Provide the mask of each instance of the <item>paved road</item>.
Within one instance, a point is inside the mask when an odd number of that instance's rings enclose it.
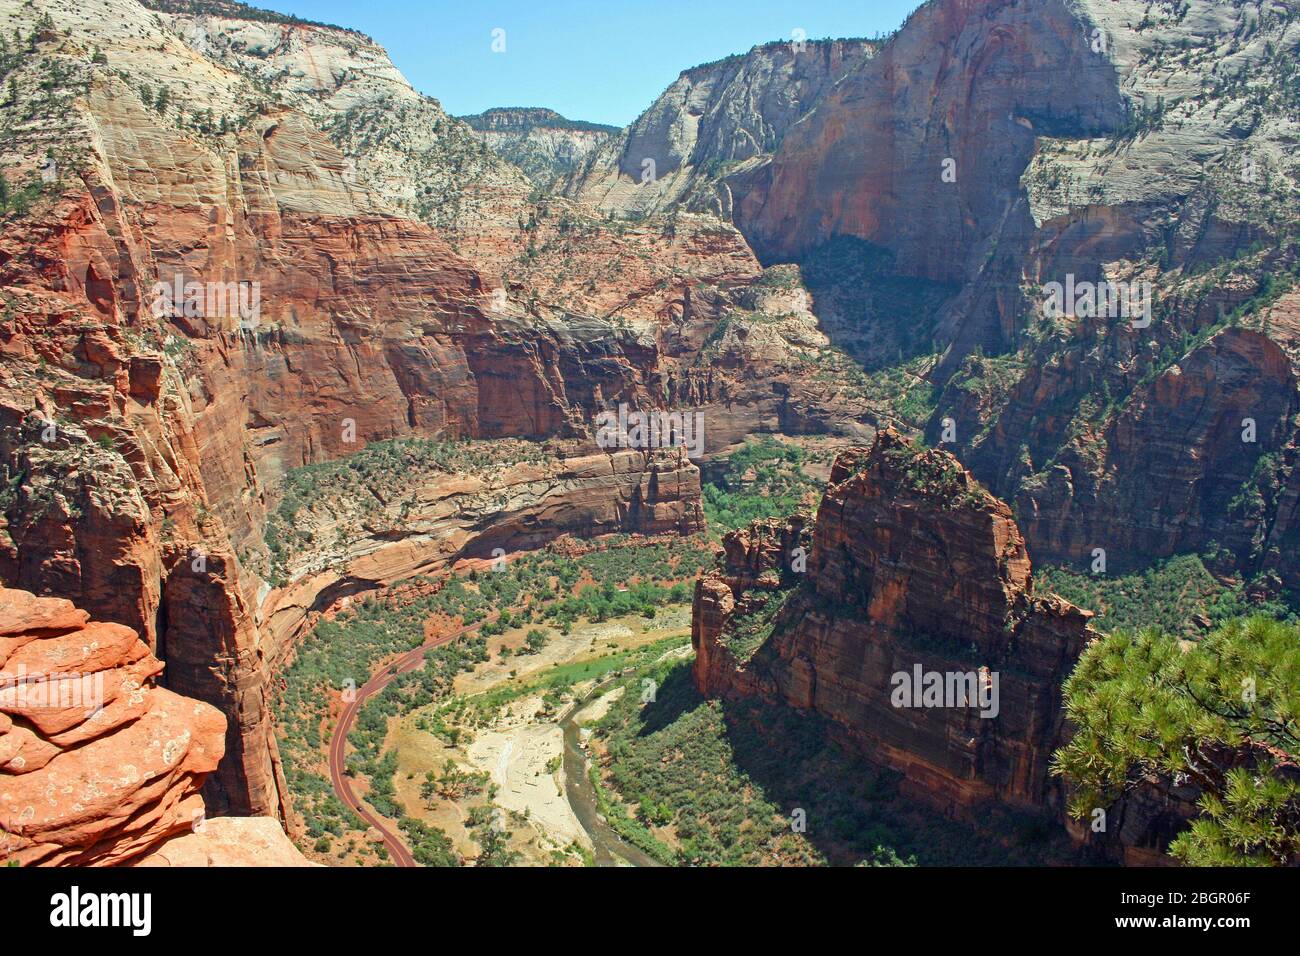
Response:
[[[354,698],[344,709],[331,737],[329,752],[329,771],[334,792],[344,804],[380,833],[391,857],[397,866],[414,867],[418,865],[409,851],[396,834],[387,828],[384,820],[371,812],[352,792],[350,780],[345,773],[347,737],[365,701],[372,695],[381,690],[400,674],[417,669],[423,664],[424,655],[428,650],[448,643],[476,630],[498,616],[494,613],[480,622],[452,633],[434,638],[405,654],[373,674],[368,682],[359,689]]]

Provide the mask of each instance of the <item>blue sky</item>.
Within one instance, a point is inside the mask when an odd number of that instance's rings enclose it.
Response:
[[[798,27],[810,38],[870,36],[895,29],[921,0],[558,0],[364,0],[253,0],[253,5],[360,30],[380,42],[416,88],[439,99],[448,111],[459,116],[495,106],[545,106],[573,118],[622,126],[634,119],[683,69],[750,49],[755,44],[788,37]],[[505,54],[492,53],[492,30],[505,29]]]

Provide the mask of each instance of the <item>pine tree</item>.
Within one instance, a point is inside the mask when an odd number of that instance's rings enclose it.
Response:
[[[1300,746],[1300,628],[1262,616],[1229,623],[1190,647],[1155,628],[1134,634],[1118,631],[1089,645],[1065,686],[1066,713],[1076,732],[1068,744],[1056,752],[1053,770],[1072,786],[1070,812],[1081,820],[1108,806],[1143,779],[1155,775],[1186,780],[1201,789],[1198,818],[1168,848],[1173,856],[1192,865],[1295,865],[1300,862],[1300,776],[1293,772]]]

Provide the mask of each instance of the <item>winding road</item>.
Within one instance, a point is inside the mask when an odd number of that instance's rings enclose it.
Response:
[[[329,748],[329,773],[333,790],[340,800],[380,834],[396,866],[415,867],[419,865],[397,834],[390,830],[385,819],[372,812],[352,791],[350,779],[345,773],[347,738],[364,703],[401,674],[415,670],[423,665],[425,652],[465,636],[498,617],[500,613],[494,613],[483,620],[454,632],[436,637],[407,652],[374,673],[344,708],[331,736]],[[657,867],[663,865],[620,838],[599,815],[594,791],[586,776],[586,757],[578,744],[578,731],[573,719],[576,713],[601,694],[608,683],[608,679],[599,683],[582,700],[575,702],[560,720],[564,735],[564,758],[567,797],[579,821],[591,838],[599,866],[624,865]],[[502,761],[508,760],[509,748],[502,755]]]
[[[329,773],[334,792],[344,804],[380,833],[391,857],[400,867],[417,867],[417,863],[400,838],[386,826],[386,822],[368,809],[353,793],[349,779],[345,773],[347,738],[362,707],[368,698],[385,687],[400,674],[415,670],[423,665],[425,653],[429,650],[446,644],[474,631],[498,616],[494,613],[483,620],[454,632],[427,641],[375,672],[367,683],[358,689],[353,700],[346,705],[335,727],[329,745]]]

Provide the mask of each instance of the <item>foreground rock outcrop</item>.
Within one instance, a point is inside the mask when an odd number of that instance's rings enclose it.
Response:
[[[228,821],[205,837],[204,804],[199,792],[205,777],[216,768],[225,750],[225,718],[216,708],[157,685],[164,666],[134,631],[119,624],[93,621],[68,600],[37,597],[25,591],[0,588],[0,821],[4,857],[24,865],[108,865],[124,863],[165,846],[179,834],[182,848],[205,845],[230,827],[252,827],[278,862],[302,860],[274,818],[255,823]],[[219,861],[249,865],[266,862],[247,852],[216,857]],[[183,856],[170,855],[188,866],[193,855],[188,848]]]
[[[164,667],[133,630],[118,624],[95,622],[65,599],[38,598],[24,591],[0,589],[0,662],[4,674],[0,690],[1,821],[10,844],[8,855],[22,864],[108,864],[126,861],[171,835],[188,829],[204,812],[199,790],[206,775],[215,769],[224,752],[225,720],[213,706],[179,696],[154,682]]]
[[[838,458],[810,537],[801,518],[735,533],[727,542],[724,569],[698,582],[694,610],[695,681],[703,694],[753,696],[821,714],[839,728],[846,743],[874,761],[902,772],[906,791],[946,812],[965,813],[990,800],[1039,807],[1058,804],[1055,783],[1048,776],[1049,759],[1062,731],[1060,686],[1090,636],[1089,614],[1053,596],[1035,596],[1026,545],[1006,505],[991,496],[946,452],[921,450],[891,431],[881,431],[869,452],[845,452]],[[935,706],[896,705],[897,674],[910,680],[918,667],[924,673],[975,675],[985,700]],[[766,620],[755,635],[752,623]]]
[[[206,819],[200,789],[225,752],[226,718],[217,709],[161,686],[162,663],[130,627],[97,621],[68,601],[0,587],[0,841],[0,857],[23,866],[102,866],[122,864],[158,866],[304,866],[308,863],[273,817]]]
[[[269,817],[221,817],[203,822],[193,830],[170,839],[133,861],[132,865],[142,867],[242,867],[259,866],[282,867],[303,867],[320,866],[307,860],[289,839],[278,821]]]

